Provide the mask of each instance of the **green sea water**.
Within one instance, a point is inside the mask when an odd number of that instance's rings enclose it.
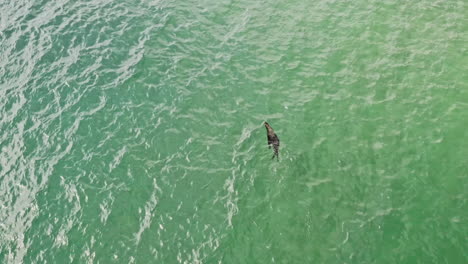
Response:
[[[286,1],[166,0],[116,1],[108,0],[90,1],[0,0],[0,263],[378,263],[468,263],[468,5],[466,1],[362,1]],[[268,148],[264,120],[269,122],[281,140],[279,161],[271,160],[272,150]]]

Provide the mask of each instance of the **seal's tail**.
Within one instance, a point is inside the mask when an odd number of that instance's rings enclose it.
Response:
[[[277,161],[279,161],[279,152],[277,147],[275,145],[274,148],[274,153],[272,157],[272,159],[274,159],[276,155]]]

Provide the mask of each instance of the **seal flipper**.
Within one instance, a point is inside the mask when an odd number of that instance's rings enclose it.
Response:
[[[276,152],[275,155],[274,153],[271,159],[273,160],[275,157],[276,156],[278,162],[279,160],[279,156]]]
[[[273,160],[275,156],[277,157],[277,161],[279,161],[279,139],[277,143],[278,144],[273,144],[274,149],[274,153],[272,157]]]

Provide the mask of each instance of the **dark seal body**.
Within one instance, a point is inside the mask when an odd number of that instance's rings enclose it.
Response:
[[[267,133],[268,145],[270,149],[272,145],[273,147],[274,153],[272,157],[272,160],[276,155],[278,161],[279,159],[279,151],[280,141],[278,137],[275,133],[272,127],[266,122],[264,122],[264,124],[267,130]]]

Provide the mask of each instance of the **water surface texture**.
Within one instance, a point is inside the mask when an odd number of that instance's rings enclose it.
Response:
[[[324,1],[227,1],[223,0],[183,1],[66,1],[0,0],[0,263],[14,263],[385,263],[468,263],[468,42],[467,1],[439,1]],[[271,160],[272,150],[268,150],[264,121],[269,121],[281,140],[280,161]]]

